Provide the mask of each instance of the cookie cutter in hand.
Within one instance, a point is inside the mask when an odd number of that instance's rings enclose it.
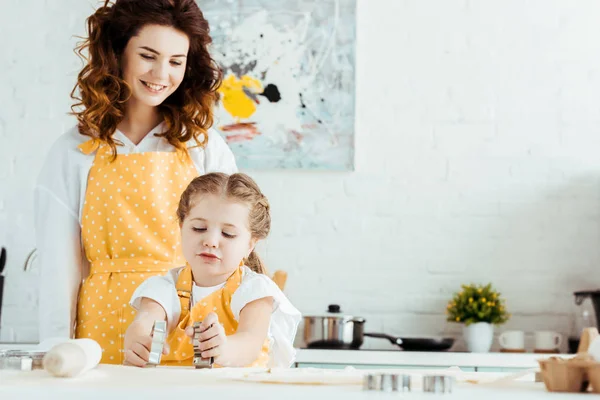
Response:
[[[200,329],[201,325],[201,322],[194,322],[193,326],[194,332],[193,341],[194,355],[193,360],[193,364],[196,369],[213,368],[214,358],[212,357],[206,358],[202,358],[201,354],[200,345],[200,341],[199,337],[202,332]]]
[[[157,320],[154,324],[152,335],[152,340],[150,352],[148,361],[146,365],[148,367],[153,367],[160,364],[162,354],[167,334],[166,321]]]

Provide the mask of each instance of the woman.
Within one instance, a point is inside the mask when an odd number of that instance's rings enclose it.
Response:
[[[194,0],[116,0],[113,5],[108,1],[86,20],[89,36],[77,50],[89,53],[71,96],[78,102],[72,107],[79,124],[59,138],[50,150],[35,190],[36,236],[41,271],[40,316],[40,340],[52,337],[88,337],[96,340],[103,346],[103,363],[122,363],[123,336],[135,313],[128,303],[132,293],[144,279],[183,264],[175,211],[182,191],[195,176],[211,172],[233,173],[237,169],[232,153],[218,133],[210,129],[213,121],[212,110],[221,76],[207,49],[211,41],[208,24]]]

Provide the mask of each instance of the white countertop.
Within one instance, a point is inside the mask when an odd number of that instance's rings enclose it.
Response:
[[[381,366],[388,365],[398,365],[427,366],[431,367],[442,366],[499,368],[535,368],[539,366],[537,360],[551,356],[570,357],[574,355],[564,354],[505,353],[478,353],[456,352],[421,352],[374,350],[332,350],[298,349],[296,362],[302,364],[375,365]]]
[[[460,367],[499,368],[538,368],[537,360],[548,357],[552,355],[527,353],[518,354],[506,353],[477,353],[455,352],[414,352],[390,350],[331,350],[297,349],[297,357],[296,362],[302,364],[322,364],[391,366],[396,365],[431,367],[453,366]],[[9,349],[31,350],[36,348],[37,344],[0,343],[0,350]],[[561,357],[571,357],[574,355],[564,354],[555,354]]]
[[[78,378],[55,378],[43,371],[0,371],[0,399],[37,398],[62,400],[80,395],[87,399],[120,399],[143,398],[143,399],[186,398],[195,393],[203,398],[261,399],[297,399],[326,400],[342,398],[346,400],[361,399],[399,399],[432,399],[431,394],[422,392],[418,387],[411,392],[402,394],[370,392],[364,391],[361,384],[354,382],[339,384],[269,384],[247,381],[248,376],[253,377],[242,369],[196,370],[189,368],[140,368],[106,365],[102,365]],[[511,398],[513,400],[562,399],[566,400],[582,398],[585,394],[548,393],[542,384],[524,380],[505,383],[494,383],[470,384],[463,380],[454,385],[453,393],[442,396],[449,399],[478,400],[485,399],[490,400]],[[309,369],[290,369],[283,373],[289,376],[302,374]],[[314,369],[313,373],[320,372],[325,375],[332,371]],[[471,373],[471,376],[486,376],[485,373]],[[348,372],[356,374],[356,370]]]

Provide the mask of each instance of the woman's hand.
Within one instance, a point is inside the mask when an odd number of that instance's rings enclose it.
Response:
[[[201,351],[201,357],[206,358],[213,357],[215,362],[218,363],[219,358],[227,347],[227,337],[224,328],[219,322],[217,314],[211,311],[202,322],[200,329],[199,341],[200,343],[199,347]],[[186,328],[186,334],[193,339],[194,335],[194,330],[192,326]]]

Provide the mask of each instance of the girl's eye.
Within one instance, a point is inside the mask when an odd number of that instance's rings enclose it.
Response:
[[[154,58],[153,56],[145,54],[140,54],[142,58],[146,59],[147,60],[153,60]]]
[[[227,232],[222,232],[223,236],[227,238],[235,238],[236,236],[231,234],[225,233]]]
[[[200,228],[192,227],[192,230],[196,232],[201,232],[206,231],[206,228]]]

